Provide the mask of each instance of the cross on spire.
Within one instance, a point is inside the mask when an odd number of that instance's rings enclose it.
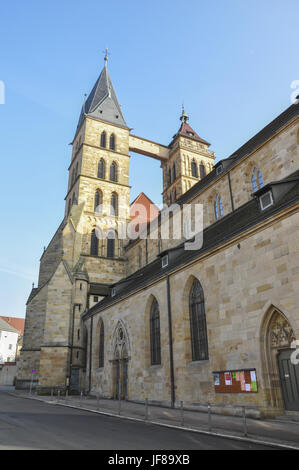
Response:
[[[110,57],[110,54],[108,49],[106,46],[105,51],[102,52],[105,54],[104,60],[105,62],[105,66],[107,65],[108,57],[109,55]]]

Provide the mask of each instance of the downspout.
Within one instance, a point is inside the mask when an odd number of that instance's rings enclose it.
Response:
[[[234,212],[234,204],[232,191],[231,180],[230,176],[230,172],[229,171],[227,175],[228,175],[229,188],[231,201],[232,212],[233,210]]]
[[[167,275],[167,295],[168,315],[168,319],[169,341],[169,345],[170,367],[170,372],[171,394],[171,408],[174,408],[175,404],[175,393],[174,372],[173,351],[173,346],[172,325],[171,305],[170,286],[170,282],[169,275]]]
[[[92,343],[93,325],[93,316],[91,316],[90,333],[90,349],[89,366],[89,388],[88,393],[90,393],[91,387],[91,379],[92,361]]]

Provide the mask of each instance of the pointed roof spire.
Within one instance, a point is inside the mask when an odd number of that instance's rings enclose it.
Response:
[[[188,119],[189,121],[189,117],[185,112],[184,107],[184,103],[182,106],[182,114],[180,118],[180,119],[182,122],[183,123],[187,123]]]
[[[169,145],[170,147],[176,138],[180,136],[187,137],[202,143],[210,147],[210,143],[200,137],[191,127],[188,123],[189,117],[186,113],[184,107],[184,105],[182,105],[182,113],[180,117],[180,119],[182,123],[178,131],[173,137],[173,139]]]
[[[125,121],[112,84],[107,67],[108,55],[108,50],[106,47],[104,59],[105,63],[101,73],[92,90],[88,97],[85,101],[82,108],[77,128],[80,126],[83,120],[86,115],[127,128],[127,125]]]

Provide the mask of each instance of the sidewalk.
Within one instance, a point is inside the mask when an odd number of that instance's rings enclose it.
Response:
[[[80,396],[58,397],[31,395],[26,391],[13,390],[9,392],[23,398],[29,398],[50,403],[54,405],[69,406],[79,409],[106,414],[127,419],[141,420],[160,425],[182,428],[198,432],[207,433],[229,437],[242,438],[266,443],[279,444],[294,447],[299,450],[299,422],[288,420],[284,421],[276,420],[266,420],[246,418],[246,424],[244,424],[244,418],[235,416],[226,416],[218,414],[213,414],[213,408],[209,419],[208,413],[197,411],[190,411],[177,409],[173,409],[157,406],[133,403],[126,401],[121,401],[105,399],[98,399],[87,396],[81,398]]]

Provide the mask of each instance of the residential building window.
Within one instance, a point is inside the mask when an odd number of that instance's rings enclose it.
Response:
[[[159,307],[158,303],[156,299],[154,299],[151,306],[150,315],[150,336],[151,358],[151,365],[157,365],[161,364],[161,352],[160,329],[160,314]]]
[[[218,194],[215,199],[214,203],[214,207],[216,220],[223,216],[223,209],[222,200],[219,194]]]
[[[204,298],[203,288],[198,280],[194,280],[190,291],[189,302],[190,321],[191,337],[192,361],[207,360],[208,358],[208,343],[206,321]]]

